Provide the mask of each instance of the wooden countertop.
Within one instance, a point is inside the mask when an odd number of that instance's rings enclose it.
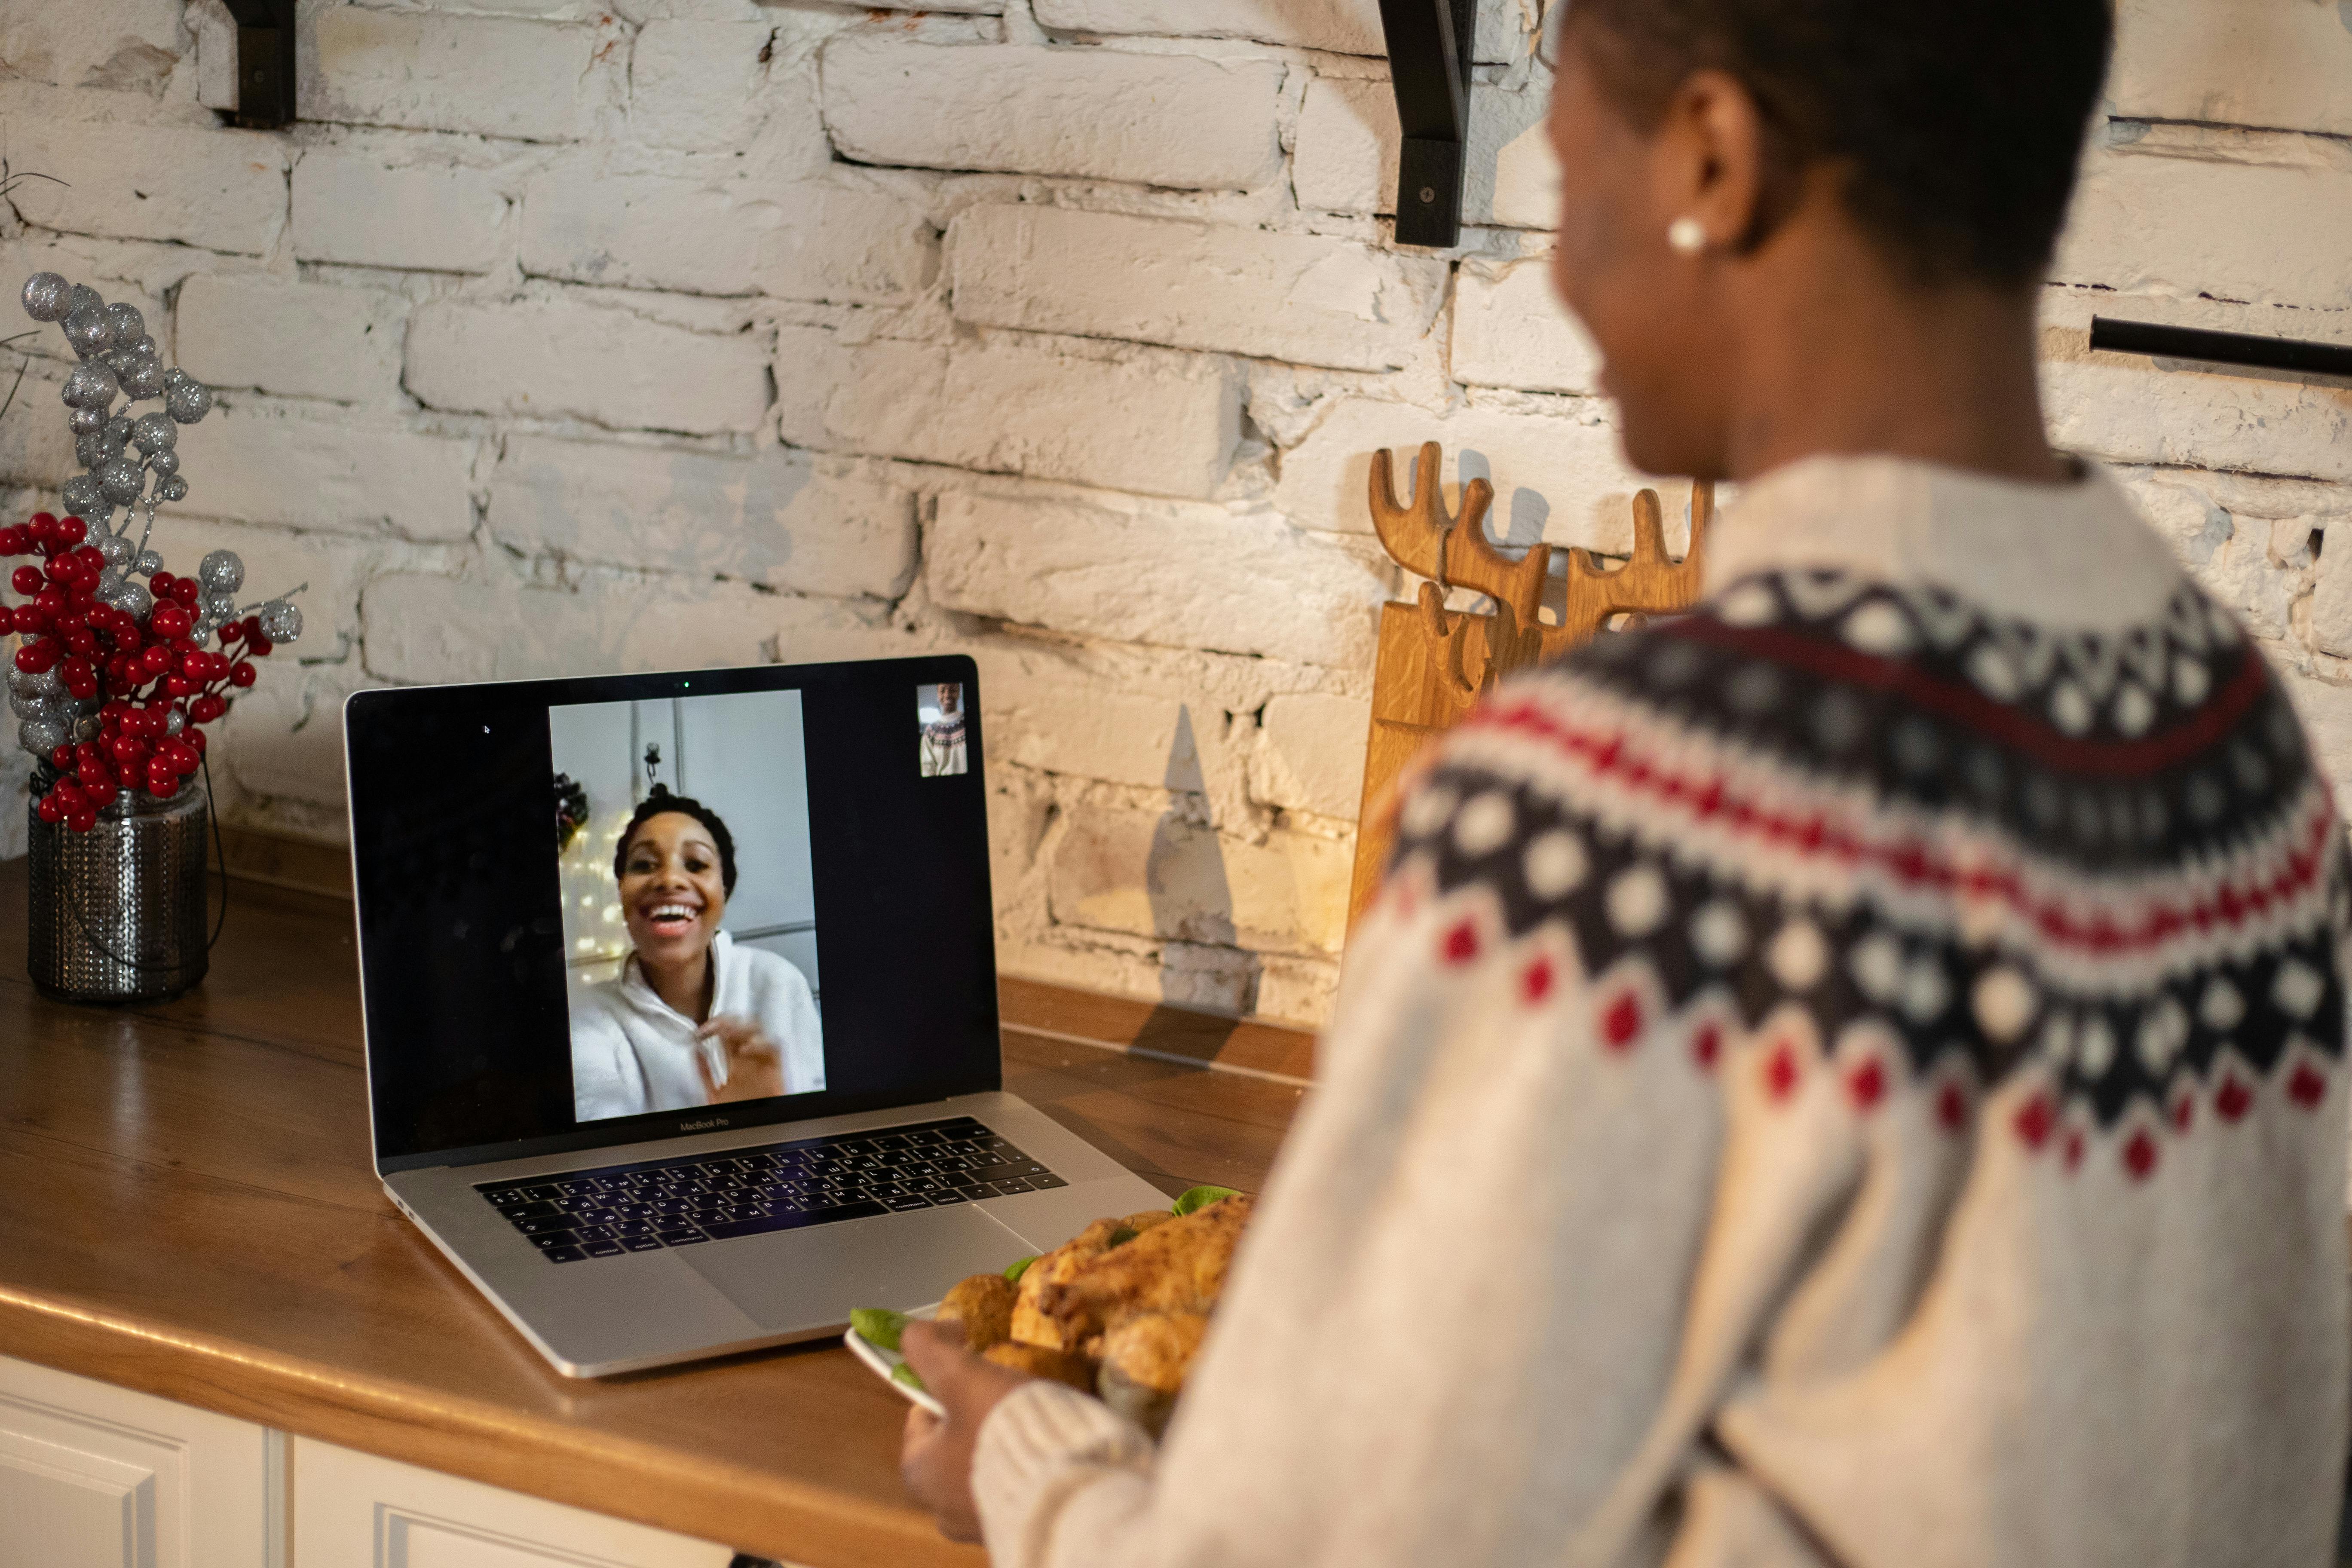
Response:
[[[903,1499],[895,1466],[904,1405],[836,1345],[807,1346],[593,1383],[554,1374],[385,1199],[369,1161],[352,923],[346,901],[241,879],[206,984],[172,1004],[121,1009],[68,1007],[39,996],[26,974],[26,862],[0,863],[0,1352],[407,1462],[818,1567],[981,1563],[978,1552],[949,1545]],[[1297,1032],[1006,981],[1005,1085],[1171,1193],[1202,1181],[1255,1188],[1298,1102],[1309,1042]]]

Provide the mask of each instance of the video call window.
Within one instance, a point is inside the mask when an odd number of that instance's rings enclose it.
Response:
[[[786,690],[555,707],[549,710],[576,1118],[581,1121],[812,1092],[826,1086],[801,692]]]
[[[927,683],[917,687],[919,734],[919,769],[921,777],[964,774],[968,770],[965,721],[961,683]]]

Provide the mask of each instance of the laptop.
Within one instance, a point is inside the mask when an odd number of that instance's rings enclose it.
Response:
[[[980,685],[971,659],[937,658],[362,691],[343,710],[373,1160],[390,1198],[559,1372],[588,1378],[832,1334],[861,1306],[905,1308],[936,1300],[958,1279],[1054,1247],[1095,1218],[1165,1205],[1164,1194],[1002,1087]]]

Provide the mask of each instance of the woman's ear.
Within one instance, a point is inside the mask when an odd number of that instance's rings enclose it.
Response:
[[[1675,248],[1694,257],[1713,253],[1744,254],[1764,242],[1779,216],[1773,196],[1766,127],[1757,101],[1743,84],[1727,73],[1712,69],[1695,72],[1672,92],[1652,144],[1652,177],[1657,209],[1675,230]]]

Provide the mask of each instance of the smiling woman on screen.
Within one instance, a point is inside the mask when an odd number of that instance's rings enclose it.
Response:
[[[572,1044],[576,1114],[584,1121],[805,1092],[824,1088],[821,1026],[810,987],[798,968],[778,954],[736,944],[719,927],[738,879],[733,839],[722,820],[706,805],[656,785],[621,835],[614,864],[632,950],[614,979],[583,989],[575,997]]]

